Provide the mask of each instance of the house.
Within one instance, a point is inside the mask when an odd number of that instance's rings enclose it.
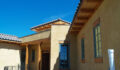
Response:
[[[21,58],[20,51],[22,49],[20,45],[21,43],[20,39],[18,37],[10,35],[5,34],[1,34],[0,32],[0,70],[12,70],[10,69],[17,70],[18,69],[19,70],[21,65],[21,61],[20,56]]]
[[[60,56],[59,51],[60,53],[60,44],[64,42],[70,26],[70,23],[62,20],[60,19],[58,19],[56,20],[42,24],[31,28],[31,30],[37,32],[34,34],[30,35],[20,38],[24,47],[26,47],[24,51],[25,52],[26,52],[25,66],[25,70],[59,70],[59,66],[60,62],[59,58]],[[61,57],[61,63],[63,58],[64,57]]]
[[[72,24],[63,20],[59,19],[39,25],[36,26],[31,28],[31,30],[37,32],[34,34],[29,35],[21,38],[20,39],[14,36],[2,34],[0,34],[0,56],[3,58],[0,58],[0,70],[2,69],[15,68],[20,65],[22,70],[110,70],[110,69],[115,67],[116,70],[120,69],[120,49],[119,45],[120,41],[120,4],[120,0],[81,0],[79,4],[73,19]],[[112,49],[112,54],[108,52]]]
[[[73,70],[110,70],[111,66],[110,68],[111,64],[112,64],[113,68],[115,65],[115,70],[119,70],[120,68],[120,44],[120,6],[120,0],[81,0],[81,1],[78,7],[72,22],[68,35],[68,37],[70,41],[70,69]],[[111,48],[114,52],[111,58],[109,58],[108,50],[110,50]],[[113,63],[108,62],[112,60],[114,61]],[[114,56],[114,60],[113,59]]]

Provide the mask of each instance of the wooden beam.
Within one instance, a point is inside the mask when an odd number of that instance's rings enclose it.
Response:
[[[71,30],[71,32],[77,32],[81,30],[79,30]]]
[[[89,13],[93,13],[95,10],[96,9],[85,8],[81,8],[79,12]]]
[[[45,39],[34,40],[34,41],[25,42],[22,44],[31,44],[29,45],[39,44],[41,42],[50,41],[50,39],[49,38],[45,38]]]
[[[77,17],[74,23],[85,23],[89,20],[85,19],[79,19]]]
[[[70,31],[71,34],[77,34],[81,31]]]
[[[38,70],[41,70],[42,65],[41,67],[42,62],[41,64],[42,60],[42,54],[41,43],[38,44],[38,50],[37,48],[38,52],[38,58],[37,63],[38,61],[38,68],[37,66]]]
[[[25,70],[28,70],[28,66],[29,54],[28,45],[26,45],[26,54],[25,65]]]
[[[82,25],[72,25],[72,27],[82,27]]]
[[[102,0],[85,0],[88,2],[91,2],[94,3],[92,2],[97,3],[104,1]]]
[[[74,23],[75,26],[82,26],[86,23],[80,23],[76,22],[78,23]]]
[[[51,27],[44,27],[42,28],[36,29],[37,33],[38,32],[42,30],[49,29]]]
[[[72,27],[72,30],[81,30],[81,27]]]
[[[20,45],[23,43],[14,41],[4,40],[0,40],[0,43],[8,43],[13,44],[11,43],[15,44]]]
[[[80,20],[88,20],[89,18],[90,17],[82,16],[78,16],[77,19]]]
[[[45,25],[34,29],[34,31],[39,32],[39,31],[51,28],[51,27],[50,23],[49,25]]]
[[[44,25],[43,27],[50,27],[51,25],[49,23],[48,25]]]

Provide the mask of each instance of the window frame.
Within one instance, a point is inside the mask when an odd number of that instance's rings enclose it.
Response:
[[[60,47],[59,58],[59,69],[69,69],[70,67],[70,52],[69,43],[60,43]],[[61,66],[61,58],[60,60],[61,56],[61,47],[67,47],[67,66],[65,68]],[[61,46],[63,45],[68,45],[66,46]]]
[[[81,59],[82,63],[85,63],[85,38],[83,36],[81,39]]]
[[[102,58],[102,40],[101,40],[101,24],[100,24],[100,18],[98,20],[96,20],[95,24],[94,24],[94,27],[93,27],[93,38],[94,38],[94,56],[95,58]],[[97,49],[97,48],[99,48]],[[99,31],[98,31],[99,30]],[[97,47],[98,46],[98,47]]]

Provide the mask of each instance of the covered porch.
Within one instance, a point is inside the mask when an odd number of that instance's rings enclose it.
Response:
[[[22,55],[25,55],[25,70],[50,70],[50,31],[49,30],[47,31],[41,32],[28,36],[27,36],[23,38],[21,38],[21,41],[23,39],[23,45],[24,47],[23,52],[24,52],[26,53]]]
[[[22,52],[26,52],[25,55],[26,55],[25,58],[25,70],[35,70],[33,69],[38,70],[49,70],[50,68],[49,69],[50,65],[49,67],[50,63],[50,41],[47,37],[47,39],[37,40],[39,41],[33,41],[31,44],[31,42],[23,44],[25,45],[25,48],[23,49],[24,51]]]

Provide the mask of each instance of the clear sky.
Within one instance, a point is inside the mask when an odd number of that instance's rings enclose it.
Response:
[[[37,25],[54,20],[60,18],[69,22],[71,22],[75,13],[77,7],[80,0],[0,0],[0,33],[15,35],[19,37],[25,36],[31,34],[35,32],[33,31],[31,31],[30,28]]]

